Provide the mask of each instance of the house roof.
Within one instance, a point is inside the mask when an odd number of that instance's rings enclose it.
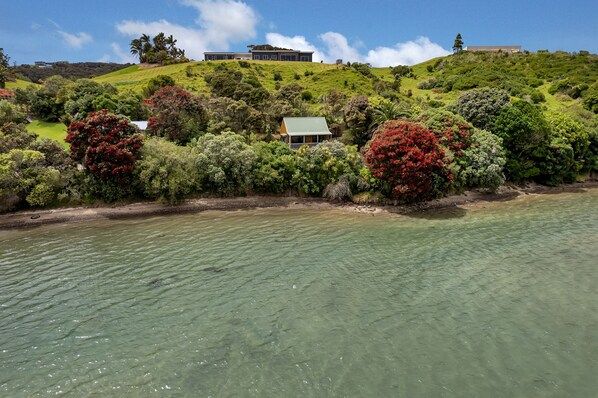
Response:
[[[313,135],[332,135],[328,128],[326,121],[324,117],[284,117],[281,128],[281,134],[287,134],[291,136],[296,135],[306,136]]]
[[[489,51],[508,50],[516,50],[520,51],[522,46],[518,45],[508,45],[506,46],[469,46],[465,48],[466,50],[471,51]]]
[[[7,89],[0,89],[0,97],[5,98],[10,98],[15,97],[15,95],[14,91]]]
[[[139,129],[139,130],[144,131],[147,129],[148,121],[131,121],[132,124],[136,125]]]

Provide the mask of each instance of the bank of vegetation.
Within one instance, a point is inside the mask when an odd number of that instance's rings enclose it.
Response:
[[[53,75],[40,85],[16,89],[16,100],[0,102],[0,211],[20,208],[145,198],[173,204],[189,197],[207,195],[294,194],[325,197],[335,200],[404,203],[435,198],[469,189],[495,190],[506,181],[516,183],[535,182],[552,186],[573,181],[598,171],[597,57],[586,53],[480,54],[459,53],[412,67],[402,66],[377,69],[359,63],[344,65],[243,61],[187,63],[144,69],[136,65],[93,80],[72,80]],[[287,116],[325,116],[335,140],[293,151],[276,139],[281,120]],[[66,146],[48,138],[43,139],[27,129],[27,118],[67,126]],[[150,120],[143,135],[129,120]]]

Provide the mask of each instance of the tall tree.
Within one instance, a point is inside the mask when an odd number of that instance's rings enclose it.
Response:
[[[463,42],[462,37],[460,33],[458,33],[456,37],[453,45],[453,49],[454,53],[455,53],[459,52],[463,50]]]
[[[0,88],[5,88],[5,84],[8,80],[10,76],[9,62],[10,58],[6,55],[5,54],[3,48],[0,48]]]

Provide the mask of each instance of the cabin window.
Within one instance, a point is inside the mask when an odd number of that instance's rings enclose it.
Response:
[[[304,143],[304,136],[291,136],[291,143]]]

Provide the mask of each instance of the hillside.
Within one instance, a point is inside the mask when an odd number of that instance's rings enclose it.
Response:
[[[35,83],[39,83],[43,80],[51,76],[58,75],[69,79],[90,78],[107,74],[125,68],[131,64],[104,63],[102,62],[82,62],[78,63],[60,62],[48,63],[48,67],[41,67],[34,65],[21,65],[11,68],[12,72],[18,77],[24,80],[28,80]]]
[[[369,68],[370,76],[360,73],[356,68],[339,65],[266,61],[249,61],[244,68],[238,61],[208,61],[148,68],[135,65],[94,79],[99,82],[108,82],[121,89],[131,89],[139,93],[146,86],[149,80],[159,75],[169,75],[180,85],[190,91],[202,94],[209,94],[210,90],[204,78],[211,74],[219,64],[225,63],[230,70],[240,71],[246,76],[254,76],[269,92],[274,92],[277,83],[282,86],[295,82],[313,94],[312,104],[333,89],[342,90],[349,97],[366,94],[376,102],[385,97],[409,101],[416,100],[432,103],[436,106],[453,103],[463,91],[478,87],[494,87],[506,89],[513,97],[526,98],[545,105],[548,110],[564,110],[580,105],[586,95],[594,89],[598,80],[598,56],[589,54],[549,53],[544,52],[511,54],[503,53],[463,53],[431,60],[411,67],[412,76],[402,76],[400,92],[389,88],[394,80],[391,68]],[[275,81],[275,73],[283,80]]]

